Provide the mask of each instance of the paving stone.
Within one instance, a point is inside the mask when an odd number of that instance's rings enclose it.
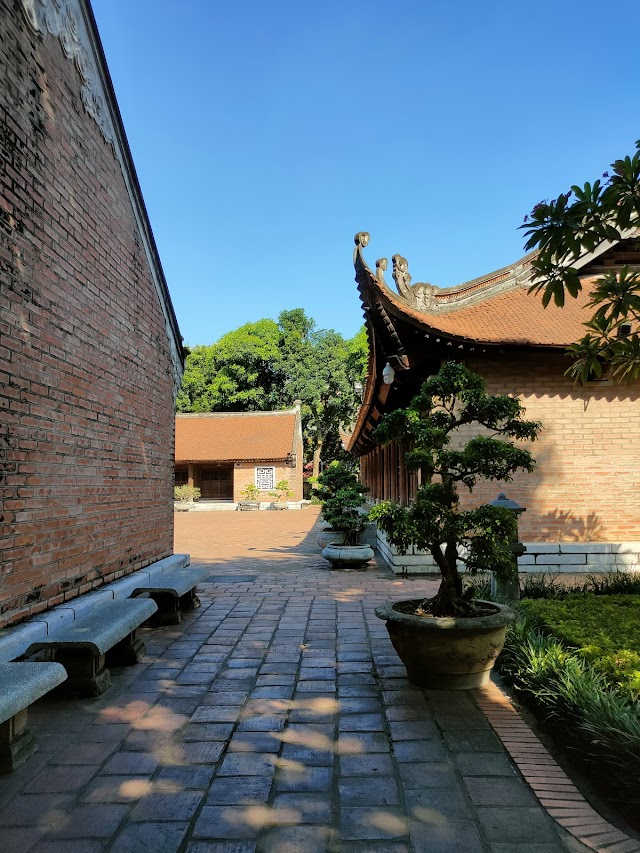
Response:
[[[193,789],[198,790],[206,790],[208,787],[214,775],[214,770],[211,766],[201,765],[180,765],[161,766],[154,780],[156,784],[175,786],[174,789],[183,790]]]
[[[409,813],[414,817],[426,823],[430,821],[440,823],[443,818],[458,820],[472,818],[473,812],[467,792],[457,783],[455,786],[443,787],[427,787],[405,790],[405,802]]]
[[[438,730],[434,722],[430,720],[418,720],[414,721],[389,721],[389,728],[392,741],[420,740],[429,739],[439,736]]]
[[[187,832],[188,823],[141,823],[127,825],[118,836],[110,849],[110,853],[152,853],[176,853],[180,846]]]
[[[232,737],[227,747],[229,752],[259,752],[263,753],[268,752],[275,753],[279,752],[282,745],[281,734],[278,732],[269,732],[237,731]]]
[[[20,794],[11,800],[10,808],[4,809],[0,814],[0,827],[36,827],[43,829],[55,825],[64,819],[65,811],[73,799],[71,794]]]
[[[124,774],[137,775],[151,773],[155,770],[159,762],[158,758],[152,755],[141,752],[122,751],[115,754],[104,766],[100,772],[103,774],[126,775]],[[73,768],[76,772],[79,768]]]
[[[536,799],[529,786],[518,778],[474,777],[465,777],[464,782],[471,800],[476,806],[493,806],[499,803],[501,807],[520,806],[536,806]]]
[[[206,742],[195,742],[183,743],[176,747],[175,755],[175,759],[188,764],[211,764],[217,762],[223,754],[227,744],[223,742],[204,741]]]
[[[218,705],[203,705],[196,708],[190,719],[190,723],[233,723],[237,721],[241,712],[241,705],[224,706]]]
[[[384,717],[380,714],[355,713],[345,715],[340,717],[338,724],[340,731],[349,732],[383,732],[385,729]]]
[[[412,762],[441,762],[450,760],[451,757],[446,748],[439,740],[430,740],[420,741],[413,740],[409,741],[399,741],[393,744],[393,753],[396,761],[403,763]]]
[[[90,766],[61,766],[59,767],[47,767],[25,786],[24,793],[72,793],[81,790],[88,782],[99,768]]]
[[[341,732],[338,738],[337,745],[337,752],[341,755],[357,755],[371,753],[390,753],[390,745],[388,737],[382,732]]]
[[[114,834],[127,815],[129,810],[128,805],[93,803],[78,805],[68,812],[66,819],[63,823],[50,828],[49,834],[54,837],[59,834],[65,838],[89,838],[108,839]]]
[[[298,826],[296,827],[279,827],[268,830],[260,839],[256,847],[256,853],[326,853],[331,849],[330,842],[332,833],[329,827]]]
[[[398,787],[394,779],[390,776],[374,777],[368,776],[363,778],[357,777],[341,777],[338,787],[341,806],[354,805],[366,806],[379,805],[397,805],[399,801]]]
[[[286,792],[277,794],[273,801],[273,809],[281,813],[288,812],[291,816],[291,822],[295,824],[307,825],[312,824],[329,824],[331,820],[331,803],[327,797],[314,793]]]
[[[168,793],[157,793],[153,792],[144,796],[131,811],[130,820],[134,822],[139,821],[151,822],[156,821],[189,821],[194,815],[203,797],[202,793],[188,792],[177,792]]]
[[[272,782],[271,775],[255,776],[221,777],[214,779],[209,790],[206,801],[206,805],[237,805],[258,804],[266,802]]]
[[[56,755],[52,758],[51,763],[55,765],[95,765],[100,764],[114,752],[116,745],[112,742],[109,741],[100,743],[81,743],[72,745]]]
[[[458,853],[484,853],[485,849],[475,823],[469,820],[455,820],[432,823],[426,823],[412,820],[410,824],[410,835],[415,853]]]
[[[222,839],[253,839],[257,837],[263,825],[262,821],[254,819],[250,807],[230,806],[213,806],[205,805],[196,820],[193,835],[195,839],[201,838]]]
[[[319,766],[308,766],[302,765],[298,762],[280,758],[277,765],[277,771],[275,779],[276,788],[279,792],[290,791],[301,792],[328,791],[331,785],[332,777],[331,767]]]
[[[25,853],[32,850],[34,846],[42,837],[42,830],[31,828],[8,828],[3,830],[2,837],[4,848],[8,853]]]
[[[96,839],[80,839],[48,840],[46,839],[39,842],[30,849],[30,853],[101,853],[105,850],[106,842]]]
[[[196,741],[200,742],[205,741],[211,741],[226,742],[229,738],[234,728],[233,723],[191,723],[185,726],[181,734],[182,738],[185,742]]]
[[[393,773],[394,765],[390,754],[378,753],[379,754],[368,755],[340,756],[340,774],[343,776],[388,776]]]
[[[504,749],[499,739],[493,731],[485,730],[450,730],[444,732],[444,737],[447,744],[451,750],[461,752],[479,751],[482,752],[498,752],[502,753]]]
[[[461,752],[454,754],[458,767],[463,776],[504,776],[511,777],[515,776],[515,770],[510,760],[506,754],[494,753],[472,752]]]
[[[533,838],[537,843],[544,842],[555,842],[559,839],[552,827],[551,819],[540,809],[535,807],[527,808],[514,807],[510,808],[494,807],[478,808],[478,815],[484,834],[489,842],[508,842],[513,843],[528,842]]]
[[[410,763],[398,765],[400,774],[404,787],[408,789],[419,788],[447,788],[459,786],[458,778],[453,766],[447,762],[422,762],[414,764]]]
[[[348,840],[360,840],[398,838],[408,834],[408,821],[401,811],[393,807],[376,808],[355,807],[340,809],[339,829],[341,838]]]
[[[81,802],[92,803],[131,803],[146,795],[152,788],[150,774],[146,776],[95,776],[83,792],[80,798]]]
[[[276,757],[272,754],[259,753],[255,754],[234,753],[232,754],[227,754],[218,772],[218,776],[254,776],[265,775],[269,776],[273,773],[276,761]]]

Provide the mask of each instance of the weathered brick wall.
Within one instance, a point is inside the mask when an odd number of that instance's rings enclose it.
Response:
[[[517,474],[512,483],[479,485],[471,496],[474,504],[493,499],[500,490],[527,508],[520,521],[521,538],[526,541],[551,542],[614,542],[640,539],[640,490],[637,483],[638,461],[640,457],[640,382],[620,386],[592,383],[575,387],[573,381],[563,375],[570,361],[562,353],[545,355],[534,353],[465,362],[469,367],[486,377],[489,392],[514,394],[520,397],[526,409],[526,418],[542,422],[543,429],[538,440],[529,447],[539,467],[531,474]]]
[[[0,553],[0,628],[172,553],[173,383],[170,348],[162,312],[119,163],[93,118],[85,112],[80,95],[81,80],[74,63],[64,56],[58,38],[37,36],[27,27],[19,4],[13,0],[0,0],[0,155],[2,159],[0,203],[0,400],[2,407],[0,450],[2,498]]]

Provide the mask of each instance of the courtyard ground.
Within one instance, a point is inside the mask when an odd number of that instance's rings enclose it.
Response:
[[[434,579],[400,579],[375,563],[364,572],[331,572],[319,553],[314,526],[318,511],[310,506],[301,511],[176,513],[176,552],[191,552],[193,565],[205,566],[211,573],[200,589],[201,606],[177,626],[143,631],[148,654],[141,664],[114,672],[114,686],[99,699],[36,703],[29,716],[41,750],[14,774],[0,778],[0,849],[9,853],[257,853],[309,853],[313,851],[369,851],[373,853],[557,853],[593,849],[621,853],[640,851],[640,844],[612,828],[592,810],[496,687],[469,693],[418,690],[410,685],[373,608],[384,599],[434,594]]]

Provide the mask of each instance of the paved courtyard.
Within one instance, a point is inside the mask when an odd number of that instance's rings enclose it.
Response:
[[[39,738],[40,751],[15,773],[0,778],[0,850],[10,853],[117,853],[145,851],[152,853],[304,853],[308,851],[547,853],[592,849],[630,853],[640,846],[605,823],[587,805],[496,688],[472,694],[417,690],[409,684],[373,607],[385,598],[433,594],[437,583],[428,579],[400,580],[379,565],[362,572],[331,572],[320,555],[313,528],[318,510],[310,507],[300,511],[247,513],[209,512],[176,514],[176,552],[191,552],[193,564],[210,568],[209,580],[200,588],[202,606],[175,627],[144,630],[148,656],[139,665],[114,672],[114,686],[99,699],[39,703],[31,709],[31,727]],[[588,849],[575,835],[591,834]]]

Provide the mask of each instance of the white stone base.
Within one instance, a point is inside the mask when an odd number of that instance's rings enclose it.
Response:
[[[626,542],[596,542],[524,543],[527,549],[526,553],[518,560],[519,573],[583,573],[617,571],[640,571],[640,541],[628,541]],[[404,555],[400,555],[397,550],[387,542],[385,534],[378,530],[377,541],[378,551],[389,567],[397,574],[423,574],[440,572],[430,554],[413,549]]]

